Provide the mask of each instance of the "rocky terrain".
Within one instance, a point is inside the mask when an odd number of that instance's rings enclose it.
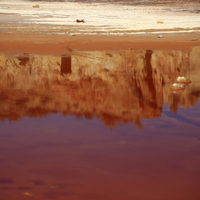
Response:
[[[74,115],[78,118],[83,116],[88,119],[96,117],[106,125],[111,127],[121,123],[134,122],[138,127],[142,127],[139,119],[161,117],[163,104],[170,104],[170,110],[176,114],[178,107],[190,107],[196,105],[198,101],[200,93],[199,89],[200,83],[198,79],[199,75],[199,69],[198,65],[200,57],[200,47],[194,47],[191,52],[175,51],[128,50],[114,51],[73,51],[63,55],[49,55],[21,54],[15,55],[0,53],[0,119],[19,120],[25,116],[34,117],[41,117],[53,113],[62,112],[63,115]],[[182,93],[173,93],[170,89],[172,84],[179,75],[188,77],[192,82],[188,85]]]

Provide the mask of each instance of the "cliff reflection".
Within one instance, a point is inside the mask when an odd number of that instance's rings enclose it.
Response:
[[[184,107],[188,108],[197,104],[200,94],[200,82],[198,81],[200,74],[199,64],[200,62],[200,47],[194,47],[191,52],[173,51],[129,50],[110,52],[82,52],[76,51],[72,56],[68,55],[57,56],[49,55],[38,55],[28,54],[12,55],[1,53],[0,56],[0,120],[19,120],[26,116],[33,117],[43,117],[53,113],[62,112],[63,116],[74,115],[79,118],[84,117],[87,119],[97,118],[107,126],[115,126],[122,123],[134,122],[137,127],[142,128],[140,119],[161,117],[163,104],[170,104],[170,111],[176,113],[179,107]],[[173,93],[170,88],[176,77],[181,75],[187,77],[192,81],[182,93]]]

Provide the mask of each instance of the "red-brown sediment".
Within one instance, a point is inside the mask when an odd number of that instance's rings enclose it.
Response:
[[[159,49],[166,50],[164,49],[175,50],[191,50],[191,48],[200,45],[200,40],[192,41],[193,38],[198,38],[200,33],[192,33],[170,34],[164,34],[164,38],[158,38],[157,34],[139,35],[115,36],[101,36],[79,35],[72,36],[56,35],[36,34],[32,34],[26,33],[20,32],[22,33],[0,33],[0,52],[21,52],[36,53],[55,54],[66,53],[66,46],[70,46],[70,48],[80,50],[92,50],[90,51],[99,50],[109,50],[130,49],[128,48],[137,49],[153,49],[151,50]]]

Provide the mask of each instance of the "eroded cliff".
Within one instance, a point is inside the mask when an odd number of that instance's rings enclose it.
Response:
[[[135,122],[135,125],[141,128],[140,119],[153,118],[161,116],[163,103],[169,103],[173,112],[177,112],[178,106],[187,107],[193,106],[197,103],[200,92],[198,79],[199,71],[199,46],[190,52],[174,51],[129,50],[110,52],[86,52],[76,51],[71,55],[44,55],[22,54],[16,55],[0,54],[0,119],[18,120],[26,116],[34,117],[45,116],[51,113],[61,112],[65,115],[75,115],[78,117],[84,117],[88,119],[95,117],[108,126],[115,126],[120,123]],[[185,91],[181,93],[173,93],[170,89],[171,85],[179,75],[186,76],[192,80],[192,83],[186,87]]]

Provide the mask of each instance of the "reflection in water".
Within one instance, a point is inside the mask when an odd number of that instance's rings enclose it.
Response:
[[[200,123],[198,122],[196,122],[185,117],[179,114],[175,114],[171,112],[165,111],[162,113],[164,114],[171,118],[176,119],[186,124],[190,124],[195,126],[200,127]]]
[[[71,56],[67,55],[63,55],[61,61],[61,74],[68,74],[69,73],[70,75],[71,71]]]
[[[163,103],[170,104],[170,111],[176,113],[179,107],[191,107],[197,104],[200,93],[198,77],[199,73],[198,62],[199,64],[199,47],[195,47],[191,52],[174,51],[128,50],[112,52],[75,52],[75,55],[62,55],[62,56],[26,54],[16,55],[0,54],[0,97],[1,101],[0,114],[0,119],[19,120],[25,116],[36,117],[46,116],[52,113],[62,112],[64,116],[72,114],[79,118],[83,116],[87,119],[98,118],[107,126],[113,127],[123,122],[125,123],[135,121],[135,125],[142,128],[140,120],[147,118],[156,118],[161,116]],[[193,82],[185,87],[187,88],[181,93],[174,93],[169,89],[177,76],[186,76]]]
[[[28,63],[29,59],[29,54],[28,53],[24,53],[24,55],[21,55],[17,57],[20,62],[19,65],[23,65],[24,66]]]
[[[111,52],[73,52],[72,56],[64,55],[60,56],[46,55],[22,54],[16,55],[0,54],[0,199],[4,200],[23,199],[30,197],[39,200],[57,199],[78,200],[154,200],[178,200],[199,199],[200,171],[200,152],[199,109],[200,83],[199,79],[200,47],[195,47],[191,52],[173,51],[130,50]],[[179,92],[171,91],[171,86],[178,76],[187,76],[192,82],[186,85],[184,90]],[[134,126],[128,122],[133,122]],[[111,129],[106,127],[115,127]]]

